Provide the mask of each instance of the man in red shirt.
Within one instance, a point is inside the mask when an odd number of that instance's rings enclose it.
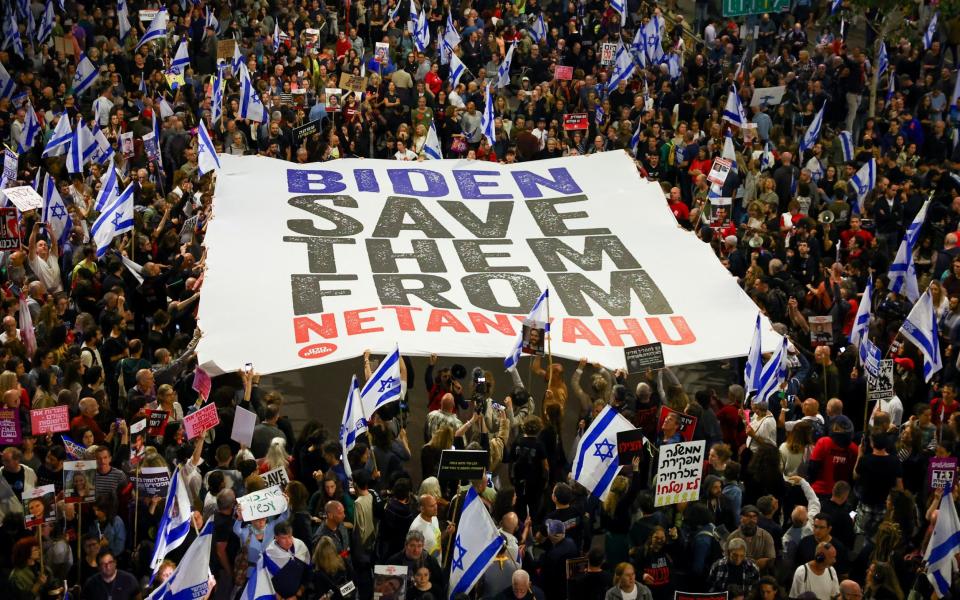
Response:
[[[105,440],[109,441],[107,435],[105,435],[95,419],[99,411],[99,406],[95,398],[90,397],[80,399],[79,404],[80,414],[72,419],[70,423],[71,434],[76,436],[79,429],[89,428],[93,433],[95,444],[102,444]],[[75,439],[79,440],[79,436]],[[113,432],[111,431],[111,438]]]
[[[948,422],[952,414],[960,408],[960,402],[957,401],[955,388],[954,384],[948,382],[941,385],[941,397],[933,399],[930,404],[932,412],[931,419],[932,423],[939,427],[942,422]]]
[[[854,237],[858,238],[860,242],[859,248],[869,248],[873,238],[873,234],[861,228],[861,221],[859,216],[854,215],[849,218],[849,229],[845,230],[840,233],[843,248],[848,248],[850,239]]]
[[[682,200],[680,188],[676,187],[671,188],[668,202],[668,206],[680,225],[685,226],[689,225],[689,220],[690,212],[688,207]]]

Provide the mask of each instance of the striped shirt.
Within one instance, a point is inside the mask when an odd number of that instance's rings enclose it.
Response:
[[[112,466],[110,471],[105,474],[101,474],[98,469],[95,476],[95,483],[96,493],[98,497],[102,495],[114,496],[119,494],[121,489],[127,485],[128,481],[127,475],[122,471]]]

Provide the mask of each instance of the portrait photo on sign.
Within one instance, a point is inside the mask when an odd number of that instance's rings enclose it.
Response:
[[[94,481],[96,470],[96,461],[84,461],[67,461],[63,463],[64,483],[64,502],[69,503],[83,503],[95,501],[96,492]]]
[[[406,596],[407,578],[407,567],[403,566],[387,565],[374,565],[374,600],[405,600]]]
[[[539,323],[532,323],[530,324],[524,324],[522,328],[523,339],[522,352],[526,354],[544,355],[545,327]]]
[[[47,522],[56,522],[56,511],[55,488],[52,484],[35,488],[23,494],[24,515],[25,527],[29,528],[39,526]]]
[[[339,88],[325,88],[325,93],[326,99],[325,108],[327,112],[336,112],[341,111],[343,91]]]

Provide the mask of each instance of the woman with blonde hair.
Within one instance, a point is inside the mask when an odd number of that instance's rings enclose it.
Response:
[[[785,477],[796,475],[805,476],[805,468],[813,443],[813,428],[809,420],[799,420],[787,435],[786,441],[779,446],[781,468]]]
[[[638,600],[652,600],[653,596],[649,588],[637,581],[635,568],[630,562],[621,562],[616,567],[614,573],[614,586],[607,591],[605,596],[605,600],[623,600],[628,597]]]
[[[429,442],[422,447],[420,455],[421,467],[421,473],[425,475],[436,473],[438,468],[442,451],[453,447],[455,430],[449,426],[440,426],[433,434]]]
[[[264,458],[260,459],[258,471],[263,474],[281,467],[285,468],[287,473],[288,479],[293,480],[294,478],[290,468],[291,457],[286,450],[286,439],[283,437],[275,437],[271,441]]]
[[[316,597],[325,597],[331,600],[343,600],[340,589],[347,583],[354,580],[352,566],[340,556],[334,543],[329,537],[323,536],[319,540],[312,556],[314,568],[313,575],[313,591]]]

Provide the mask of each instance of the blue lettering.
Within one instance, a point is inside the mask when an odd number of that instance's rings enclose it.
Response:
[[[501,174],[497,171],[475,170],[453,170],[452,173],[457,184],[464,199],[511,199],[514,197],[509,194],[484,194],[480,187],[499,187],[499,183],[494,181],[478,181],[477,176],[498,176]]]
[[[449,191],[448,186],[441,174],[430,170],[416,169],[388,169],[387,173],[392,183],[395,194],[428,197],[443,197],[448,195]],[[426,189],[415,189],[411,180],[411,174],[417,174],[422,176],[426,183]]]
[[[343,192],[347,186],[342,182],[343,176],[335,171],[287,169],[288,192],[293,193],[321,193],[325,194]]]
[[[559,167],[548,169],[552,179],[527,171],[513,171],[512,175],[525,198],[539,198],[543,196],[540,186],[546,187],[566,195],[570,195],[582,193],[581,189],[572,177],[566,168]]]
[[[355,169],[354,174],[357,184],[359,192],[379,192],[380,190],[378,182],[374,173],[373,169]]]

